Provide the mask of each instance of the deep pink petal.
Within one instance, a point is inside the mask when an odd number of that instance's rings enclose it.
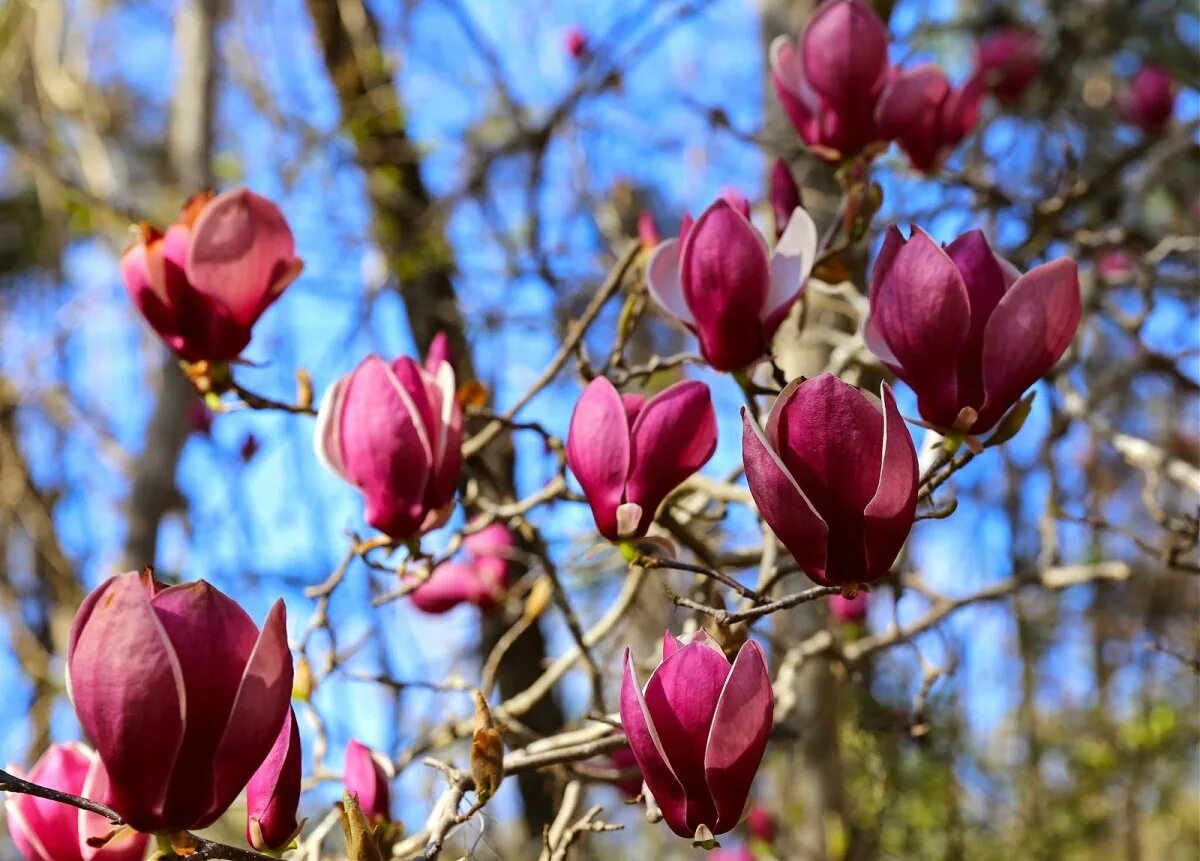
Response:
[[[705,753],[705,776],[719,816],[713,834],[720,834],[730,830],[739,822],[749,796],[749,791],[762,759],[772,726],[774,699],[765,660],[758,644],[750,640],[741,648],[724,685],[712,723]]]
[[[88,846],[87,839],[110,835],[113,829],[112,825],[106,818],[80,809],[77,818],[83,861],[143,861],[146,856],[150,835],[124,828],[100,849]],[[113,801],[111,785],[102,761],[94,751],[87,751],[92,762],[83,790],[79,793],[84,797],[111,806]]]
[[[885,382],[881,391],[884,425],[883,451],[876,492],[864,510],[865,524],[865,552],[868,583],[885,575],[904,543],[913,525],[919,479],[919,470],[916,450],[895,402],[891,389]]]
[[[1006,291],[1005,278],[999,262],[982,231],[972,230],[960,236],[945,249],[960,272],[966,287],[970,308],[970,325],[959,355],[957,381],[959,407],[969,406],[977,410],[982,406],[984,399],[982,372],[983,335],[988,321]]]
[[[937,164],[942,146],[940,123],[941,110],[951,91],[950,85],[943,71],[934,64],[927,64],[901,72],[884,88],[876,108],[876,120],[881,138],[897,140],[915,169],[927,172]]]
[[[654,397],[640,410],[631,430],[631,444],[626,501],[640,505],[643,510],[643,522],[639,526],[638,534],[644,534],[654,516],[655,511],[667,494],[704,465],[715,451],[717,439],[717,420],[707,385],[697,381],[682,381],[669,387]]]
[[[801,193],[786,161],[777,157],[773,162],[770,178],[770,195],[774,220],[775,234],[777,240],[782,236],[789,223],[793,210],[802,207]]]
[[[1061,258],[1035,268],[1016,281],[995,309],[984,333],[983,376],[987,397],[974,431],[982,433],[991,428],[1030,386],[1049,371],[1062,355],[1073,339],[1081,317],[1081,304],[1077,268],[1075,261]]]
[[[220,303],[238,323],[250,327],[280,291],[279,283],[289,275],[296,262],[293,236],[280,210],[269,200],[245,189],[220,194],[206,204],[192,227],[192,237],[186,261],[188,279],[196,291]]]
[[[391,820],[390,777],[375,752],[352,738],[346,746],[344,773],[345,791],[357,800],[364,814],[371,820]]]
[[[114,806],[131,825],[140,830],[151,831],[163,828],[162,811],[174,765],[185,733],[185,685],[180,663],[159,618],[152,608],[149,594],[138,573],[127,573],[112,578],[97,588],[94,599],[86,600],[73,634],[69,667],[72,701],[82,726],[104,762],[112,784]]]
[[[680,837],[691,837],[694,831],[687,828],[687,801],[683,787],[668,762],[661,738],[655,725],[636,675],[630,650],[626,648],[623,661],[624,668],[620,699],[620,711],[623,729],[645,782],[662,812],[669,827]]]
[[[827,0],[814,14],[802,36],[801,48],[803,55],[805,78],[811,87],[827,102],[840,112],[851,112],[855,102],[861,103],[877,92],[884,83],[888,68],[887,56],[889,36],[884,24],[864,0]]]
[[[449,561],[437,566],[427,580],[410,593],[410,599],[413,605],[423,612],[433,614],[445,613],[459,604],[466,602],[475,602],[480,595],[481,585],[474,565],[462,562]]]
[[[680,269],[683,294],[695,321],[695,329],[705,358],[714,369],[725,371],[739,370],[766,354],[761,315],[770,287],[770,271],[765,240],[740,212],[721,199],[709,207],[696,221],[682,247]]]
[[[616,508],[624,501],[625,482],[630,470],[631,449],[630,432],[623,403],[615,388],[606,378],[598,377],[588,384],[576,405],[571,419],[566,446],[567,462],[581,485],[591,507],[597,527],[606,538],[617,540]]]
[[[247,814],[247,842],[258,851],[278,850],[288,846],[299,828],[296,817],[300,797],[302,772],[300,735],[294,712],[289,708],[276,740],[267,756],[252,776],[246,788]]]
[[[971,315],[968,295],[962,276],[948,255],[920,228],[914,227],[910,238],[894,255],[875,287],[871,300],[871,316],[874,324],[903,369],[903,379],[917,392],[921,415],[928,421],[948,427],[953,424],[960,407],[957,386],[957,361],[970,327]]]
[[[50,861],[82,861],[82,847],[77,808],[46,799],[14,794],[9,799],[10,830],[19,845],[23,839],[36,854]],[[89,752],[80,745],[66,745],[54,744],[43,753],[26,777],[30,782],[75,795],[82,795],[93,759]]]

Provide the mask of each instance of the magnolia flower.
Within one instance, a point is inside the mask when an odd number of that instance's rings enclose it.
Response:
[[[976,73],[984,87],[992,93],[1002,102],[1008,104],[1015,102],[1036,79],[1040,72],[1040,39],[1036,32],[1022,27],[1006,27],[990,33],[977,44]]]
[[[138,309],[171,350],[187,361],[224,361],[236,358],[249,343],[254,323],[302,271],[303,263],[295,254],[293,235],[277,205],[246,189],[215,195],[201,194],[188,201],[179,220],[164,232],[142,224],[140,241],[121,256],[122,281]]]
[[[679,237],[659,244],[647,265],[648,287],[656,302],[698,336],[704,358],[715,370],[735,372],[769,355],[772,337],[799,296],[815,262],[818,237],[814,223],[804,208],[794,207],[773,253],[769,251],[766,240],[750,222],[748,202],[721,198],[708,207],[695,222],[685,217]]]
[[[882,93],[877,109],[877,119],[880,130],[888,139],[896,139],[915,169],[927,172],[936,170],[948,154],[975,126],[978,120],[983,90],[981,79],[974,76],[959,88],[952,87],[942,70],[934,64],[926,64],[910,70],[897,72]]]
[[[703,843],[732,829],[740,820],[766,745],[772,722],[774,700],[766,664],[760,647],[751,640],[741,648],[732,667],[719,646],[701,629],[685,638],[664,637],[662,662],[654,669],[644,688],[639,685],[630,650],[626,648],[620,704],[621,721],[646,784],[673,833]]]
[[[504,524],[494,523],[467,537],[464,542],[465,560],[444,562],[436,567],[427,579],[409,594],[414,606],[426,613],[444,613],[461,603],[472,603],[486,611],[494,609],[503,598],[508,588],[513,559],[516,552],[516,539]]]
[[[1154,64],[1145,64],[1135,74],[1123,105],[1124,118],[1148,133],[1157,133],[1164,129],[1173,115],[1178,89],[1177,83],[1168,71]]]

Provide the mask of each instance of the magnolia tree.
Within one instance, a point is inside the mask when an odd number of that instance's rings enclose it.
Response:
[[[1165,784],[1097,770],[1101,792],[1126,793],[1123,826],[1085,843],[1037,823],[1051,799],[1051,770],[1079,767],[1040,733],[1030,607],[1089,604],[1093,626],[1132,625],[1149,633],[1121,696],[1099,675],[1083,685],[1127,702],[1069,715],[1079,731],[1136,751],[1143,771],[1195,747],[1195,714],[1169,718],[1145,679],[1185,679],[1198,666],[1163,608],[1151,615],[1137,595],[1172,594],[1184,621],[1194,613],[1197,540],[1195,242],[1195,188],[1172,187],[1174,165],[1193,153],[1196,124],[1175,117],[1180,85],[1164,59],[1080,44],[1089,24],[1066,7],[1023,23],[1009,17],[964,22],[971,60],[947,69],[908,58],[921,36],[864,0],[827,0],[746,65],[766,64],[768,114],[787,118],[778,136],[736,131],[737,104],[704,110],[713,126],[768,154],[761,200],[728,190],[689,213],[626,199],[596,253],[607,269],[553,325],[544,317],[532,329],[555,339],[548,362],[513,381],[503,360],[467,336],[480,322],[458,295],[418,148],[410,141],[383,42],[388,29],[366,5],[310,1],[307,7],[366,186],[383,289],[399,289],[417,351],[352,356],[321,367],[298,336],[287,351],[256,349],[258,329],[305,287],[308,251],[284,192],[194,189],[166,229],[139,220],[134,243],[109,265],[143,320],[171,353],[143,456],[133,467],[131,518],[157,524],[167,510],[147,489],[174,468],[184,436],[261,413],[281,439],[304,436],[294,470],[319,462],[355,499],[331,572],[289,583],[190,580],[149,553],[124,573],[76,579],[64,552],[41,611],[71,622],[39,638],[22,615],[35,601],[7,573],[2,592],[15,645],[27,629],[42,652],[39,697],[64,692],[71,710],[42,731],[32,767],[0,770],[11,840],[27,861],[163,858],[651,857],[759,858],[984,857],[1028,827],[1053,846],[1126,846],[1128,857],[1174,857],[1141,797]],[[984,820],[955,774],[966,718],[941,696],[966,656],[1001,650],[1023,663],[1021,720],[1029,763],[1019,802],[999,802],[991,838],[962,824]],[[512,137],[481,142],[464,189],[489,201],[490,165],[505,154],[528,157],[534,196],[552,144],[585,98],[621,95],[624,22],[606,36],[573,24],[554,46],[578,78],[544,122],[527,115],[500,55],[465,8],[450,13],[494,77]],[[483,620],[479,654],[444,677],[400,678],[387,655],[389,613],[411,608],[435,641],[406,635],[401,653],[449,654],[466,618]],[[5,478],[21,476],[4,502],[27,530],[37,474],[20,470],[23,434],[7,417],[29,392],[0,378]],[[172,132],[186,136],[189,109],[211,126],[212,51],[201,51],[199,101],[176,100]],[[954,538],[990,522],[992,509],[1009,515],[1007,539],[946,562]],[[993,602],[1018,622],[1017,647],[955,620]],[[176,48],[215,40],[213,6],[183,3]],[[553,288],[563,281],[535,205],[526,261]],[[211,176],[211,154],[171,150],[178,178]],[[945,812],[925,816],[919,841],[898,812],[913,794]],[[296,377],[294,396],[264,386],[255,356]],[[678,6],[657,26],[682,27],[703,8]],[[1155,710],[1157,723],[1118,723],[1138,708]],[[363,693],[369,685],[395,695],[393,711]],[[244,436],[243,463],[271,440]],[[387,747],[362,743],[359,733],[395,739]],[[1149,395],[1126,399],[1150,376]]]

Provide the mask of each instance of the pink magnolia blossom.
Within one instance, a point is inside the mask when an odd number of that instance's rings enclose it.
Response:
[[[868,346],[896,375],[916,391],[921,416],[933,426],[980,434],[992,428],[1026,391],[1055,364],[1072,341],[1082,313],[1076,263],[1061,257],[1020,275],[1013,266],[995,254],[980,230],[969,231],[944,249],[916,226],[907,240],[892,226],[876,259],[869,289],[870,314],[863,332]]]
[[[885,576],[907,537],[914,519],[918,473],[916,451],[887,384],[882,387],[882,410],[859,390],[827,373],[813,379],[793,381],[777,398],[761,430],[743,408],[743,461],[749,488],[762,516],[810,578],[823,585],[848,585],[868,583]]]
[[[364,815],[372,822],[391,821],[391,801],[390,790],[391,766],[381,755],[351,738],[345,753],[344,780],[345,792],[356,799]]]
[[[335,474],[360,490],[365,498],[365,519],[370,525],[398,541],[409,540],[444,524],[452,511],[462,460],[463,414],[456,398],[455,374],[447,356],[443,335],[439,335],[431,346],[424,366],[403,355],[390,363],[374,355],[362,361],[354,371],[336,381],[326,392],[319,410],[315,432],[315,448],[319,460]]]
[[[649,399],[633,394],[620,395],[608,379],[598,376],[586,387],[572,414],[566,446],[567,462],[585,492],[600,534],[613,541],[645,536],[659,506],[667,494],[706,463],[715,450],[717,438],[716,417],[708,387],[699,381],[682,381],[671,386]]]
[[[272,749],[288,712],[293,676],[283,601],[274,604],[261,631],[238,604],[203,580],[166,587],[146,573],[131,572],[110,578],[89,594],[78,611],[71,634],[68,653],[69,690],[80,722],[109,774],[112,805],[136,830],[151,832],[201,829],[215,822],[231,804]]]
[[[721,198],[708,207],[695,222],[685,217],[679,238],[661,242],[647,264],[647,279],[650,293],[665,310],[697,335],[704,358],[715,370],[735,372],[769,355],[772,337],[799,296],[815,262],[818,238],[815,224],[803,208],[795,207],[772,254],[763,235],[750,223],[748,203]]]
[[[832,162],[870,150],[885,140],[876,126],[875,109],[888,77],[888,30],[866,0],[826,0],[817,10],[797,41],[781,35],[771,44],[770,57],[773,82],[779,99],[798,133],[814,154]]]
[[[644,688],[640,686],[630,650],[626,649],[620,703],[622,723],[644,780],[672,831],[681,837],[701,837],[697,829],[706,828],[713,836],[732,830],[742,817],[752,783],[764,753],[772,723],[774,700],[765,660],[760,647],[752,641],[745,643],[731,666],[719,646],[702,630],[683,638],[664,636],[662,662],[654,669]]]
[[[141,227],[142,239],[120,258],[123,282],[137,308],[170,349],[187,361],[223,361],[235,359],[249,343],[254,323],[300,273],[304,263],[295,255],[293,235],[277,205],[245,188],[214,196],[210,193],[196,196],[185,205],[181,218],[163,232],[147,225]]]
[[[444,562],[435,568],[428,579],[409,594],[414,606],[426,613],[444,613],[461,603],[471,603],[486,611],[494,609],[503,598],[509,585],[512,563],[516,550],[516,539],[504,524],[493,523],[465,539],[465,560]]]
[[[978,43],[976,58],[976,75],[984,87],[1003,103],[1010,104],[1018,100],[1039,75],[1041,68],[1041,42],[1037,33],[1024,27],[1013,26],[1000,29],[987,35]]]
[[[119,832],[101,849],[88,846],[87,839],[108,834],[113,827],[104,817],[61,803],[24,794],[12,793],[5,798],[8,832],[19,853],[28,861],[142,861],[145,857],[149,835],[134,832],[130,829]],[[53,744],[45,751],[27,775],[11,764],[5,769],[15,776],[45,787],[105,804],[112,804],[110,787],[103,763],[94,751],[81,744]]]
[[[876,117],[880,131],[889,139],[896,139],[915,169],[926,172],[935,171],[948,155],[974,128],[978,120],[983,90],[981,80],[975,76],[959,88],[953,88],[942,70],[934,64],[926,64],[910,70],[897,72],[884,90],[878,104]]]
[[[274,745],[247,785],[247,819],[246,838],[250,846],[261,852],[275,852],[285,849],[298,835],[303,823],[296,820],[301,790],[302,766],[299,730],[293,710],[289,709]]]
[[[1135,74],[1122,108],[1125,119],[1148,133],[1159,133],[1166,127],[1172,117],[1178,92],[1178,84],[1167,70],[1154,64],[1145,64]]]

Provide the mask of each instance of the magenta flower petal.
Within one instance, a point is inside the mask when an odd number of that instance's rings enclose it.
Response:
[[[960,236],[945,249],[960,272],[966,287],[970,308],[970,325],[960,352],[957,379],[959,404],[978,408],[984,400],[982,362],[984,331],[990,317],[1006,292],[1005,277],[998,260],[981,230],[972,230]]]
[[[770,679],[761,649],[756,642],[750,641],[741,648],[726,679],[713,717],[704,759],[706,781],[718,813],[717,827],[712,829],[715,834],[730,830],[739,822],[754,778],[761,762],[771,730],[774,702]]]
[[[687,802],[683,787],[669,764],[658,732],[637,679],[630,650],[626,648],[623,661],[624,669],[620,700],[620,711],[623,728],[645,782],[662,812],[669,827],[679,836],[690,837],[694,831],[687,828]]]
[[[780,102],[793,125],[804,141],[810,144],[817,142],[819,135],[816,114],[816,97],[804,79],[803,62],[799,47],[788,36],[780,35],[771,42],[769,53],[773,84]]]
[[[109,579],[86,600],[72,632],[72,646],[68,657],[71,694],[77,715],[104,762],[113,785],[115,806],[125,819],[138,830],[153,831],[163,828],[162,812],[174,765],[183,740],[185,721],[185,689],[183,673],[171,642],[151,605],[149,590],[138,573],[127,573]]]
[[[743,408],[743,463],[751,492],[760,513],[775,534],[785,545],[806,572],[823,572],[827,561],[828,527],[784,465],[772,445]]]
[[[926,64],[910,70],[899,72],[883,91],[876,109],[876,119],[880,135],[885,138],[897,140],[912,164],[918,170],[929,171],[938,163],[943,147],[940,123],[942,108],[951,93],[950,84],[943,71],[934,64]]]
[[[205,205],[192,228],[192,238],[186,262],[187,277],[194,289],[224,306],[238,323],[249,327],[298,273],[293,236],[281,212],[273,202],[245,189],[220,194]]]
[[[302,768],[300,735],[294,712],[289,708],[276,740],[267,756],[247,784],[247,842],[259,852],[281,850],[290,844],[300,829],[296,817],[301,791]]]
[[[428,579],[411,592],[409,597],[414,606],[423,612],[431,614],[439,614],[447,612],[461,603],[474,600],[479,590],[476,573],[472,564],[450,561],[437,566]]]
[[[629,473],[631,456],[631,438],[624,405],[611,382],[601,376],[588,383],[575,408],[570,423],[566,447],[567,462],[582,487],[591,507],[597,527],[604,536],[612,540],[618,539],[616,509],[624,500],[625,481]]]
[[[642,507],[647,527],[659,505],[669,492],[704,465],[715,451],[717,439],[717,422],[708,387],[699,381],[682,381],[669,387],[651,400],[639,412],[630,433],[631,443],[629,470],[625,499]]]
[[[275,742],[288,711],[293,683],[293,662],[287,642],[286,613],[283,601],[279,600],[272,607],[249,657],[222,737],[216,751],[214,769],[214,793],[212,817],[219,817],[246,784]]]
[[[1077,268],[1074,261],[1062,258],[1039,266],[1019,278],[996,307],[984,333],[983,358],[983,378],[987,397],[976,426],[979,432],[989,429],[1023,394],[1057,362],[1073,339],[1081,317],[1081,305]]]
[[[871,315],[873,323],[904,370],[906,379],[917,391],[922,415],[931,421],[950,427],[958,414],[957,361],[970,325],[970,305],[963,277],[947,254],[920,228],[914,227],[910,239],[900,247],[882,271],[877,268],[874,278],[879,280],[872,290]]]
[[[680,269],[683,296],[695,320],[695,328],[705,359],[717,370],[730,371],[742,368],[764,355],[767,349],[761,326],[761,315],[770,287],[770,267],[764,240],[746,218],[722,198],[713,204],[695,221],[682,247]]]
[[[364,814],[373,821],[387,821],[391,819],[390,776],[379,755],[352,738],[346,746],[344,773],[345,791],[357,800]]]
[[[915,449],[896,404],[891,388],[885,383],[882,387],[883,421],[884,429],[882,458],[877,486],[874,495],[864,509],[865,529],[864,539],[867,570],[873,572],[886,572],[899,553],[910,531],[914,520],[919,479],[919,467]]]
[[[801,193],[793,177],[787,162],[780,158],[776,158],[773,163],[770,178],[770,195],[773,213],[776,239],[782,236],[789,223],[793,210],[802,207]]]

